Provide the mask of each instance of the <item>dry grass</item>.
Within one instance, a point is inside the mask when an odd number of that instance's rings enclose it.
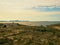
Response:
[[[31,26],[23,25],[16,23],[13,24],[11,23],[6,24],[8,23],[3,24],[5,23],[0,23],[0,45],[60,45],[60,30],[58,30],[54,28],[52,28],[52,25],[46,26],[47,27],[41,26]],[[59,23],[59,25],[60,25],[60,24]]]

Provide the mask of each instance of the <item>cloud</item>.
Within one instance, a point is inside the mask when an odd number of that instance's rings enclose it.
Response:
[[[3,8],[13,9],[17,9],[18,7],[18,9],[25,8],[30,8],[31,7],[40,5],[41,6],[49,6],[53,5],[60,6],[60,0],[0,0],[0,6],[3,10]]]
[[[28,20],[26,19],[31,20],[50,20],[51,19],[52,21],[53,17],[55,16],[51,17],[53,16],[50,16],[50,19],[48,15],[55,15],[55,14],[59,16],[57,19],[59,19],[60,16],[57,14],[60,14],[60,7],[59,9],[60,4],[60,0],[0,0],[0,19],[6,19],[7,20],[11,19],[15,19]],[[55,19],[56,18],[54,18],[54,19]]]
[[[12,11],[14,11],[18,10],[19,11],[25,9],[33,9],[38,11],[42,10],[40,11],[60,11],[60,8],[57,7],[60,7],[60,0],[0,0],[0,10],[3,11],[1,10],[5,11],[3,10],[9,11],[7,10]]]
[[[53,5],[49,6],[39,6],[30,8],[30,9],[40,11],[60,11],[60,6],[56,6]]]

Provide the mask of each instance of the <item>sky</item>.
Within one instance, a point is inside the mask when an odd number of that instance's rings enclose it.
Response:
[[[22,20],[35,21],[60,21],[60,0],[0,0],[0,20]]]

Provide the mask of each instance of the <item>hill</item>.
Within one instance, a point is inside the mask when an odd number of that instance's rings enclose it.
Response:
[[[60,24],[56,24],[43,26],[44,25],[38,26],[34,26],[24,25],[17,23],[0,23],[0,45],[60,45],[60,29],[56,29],[51,27],[58,26],[59,28]]]

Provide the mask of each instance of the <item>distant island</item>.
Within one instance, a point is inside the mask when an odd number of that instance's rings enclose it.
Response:
[[[29,22],[25,20],[7,20],[9,21],[5,20],[0,20],[0,22]]]

